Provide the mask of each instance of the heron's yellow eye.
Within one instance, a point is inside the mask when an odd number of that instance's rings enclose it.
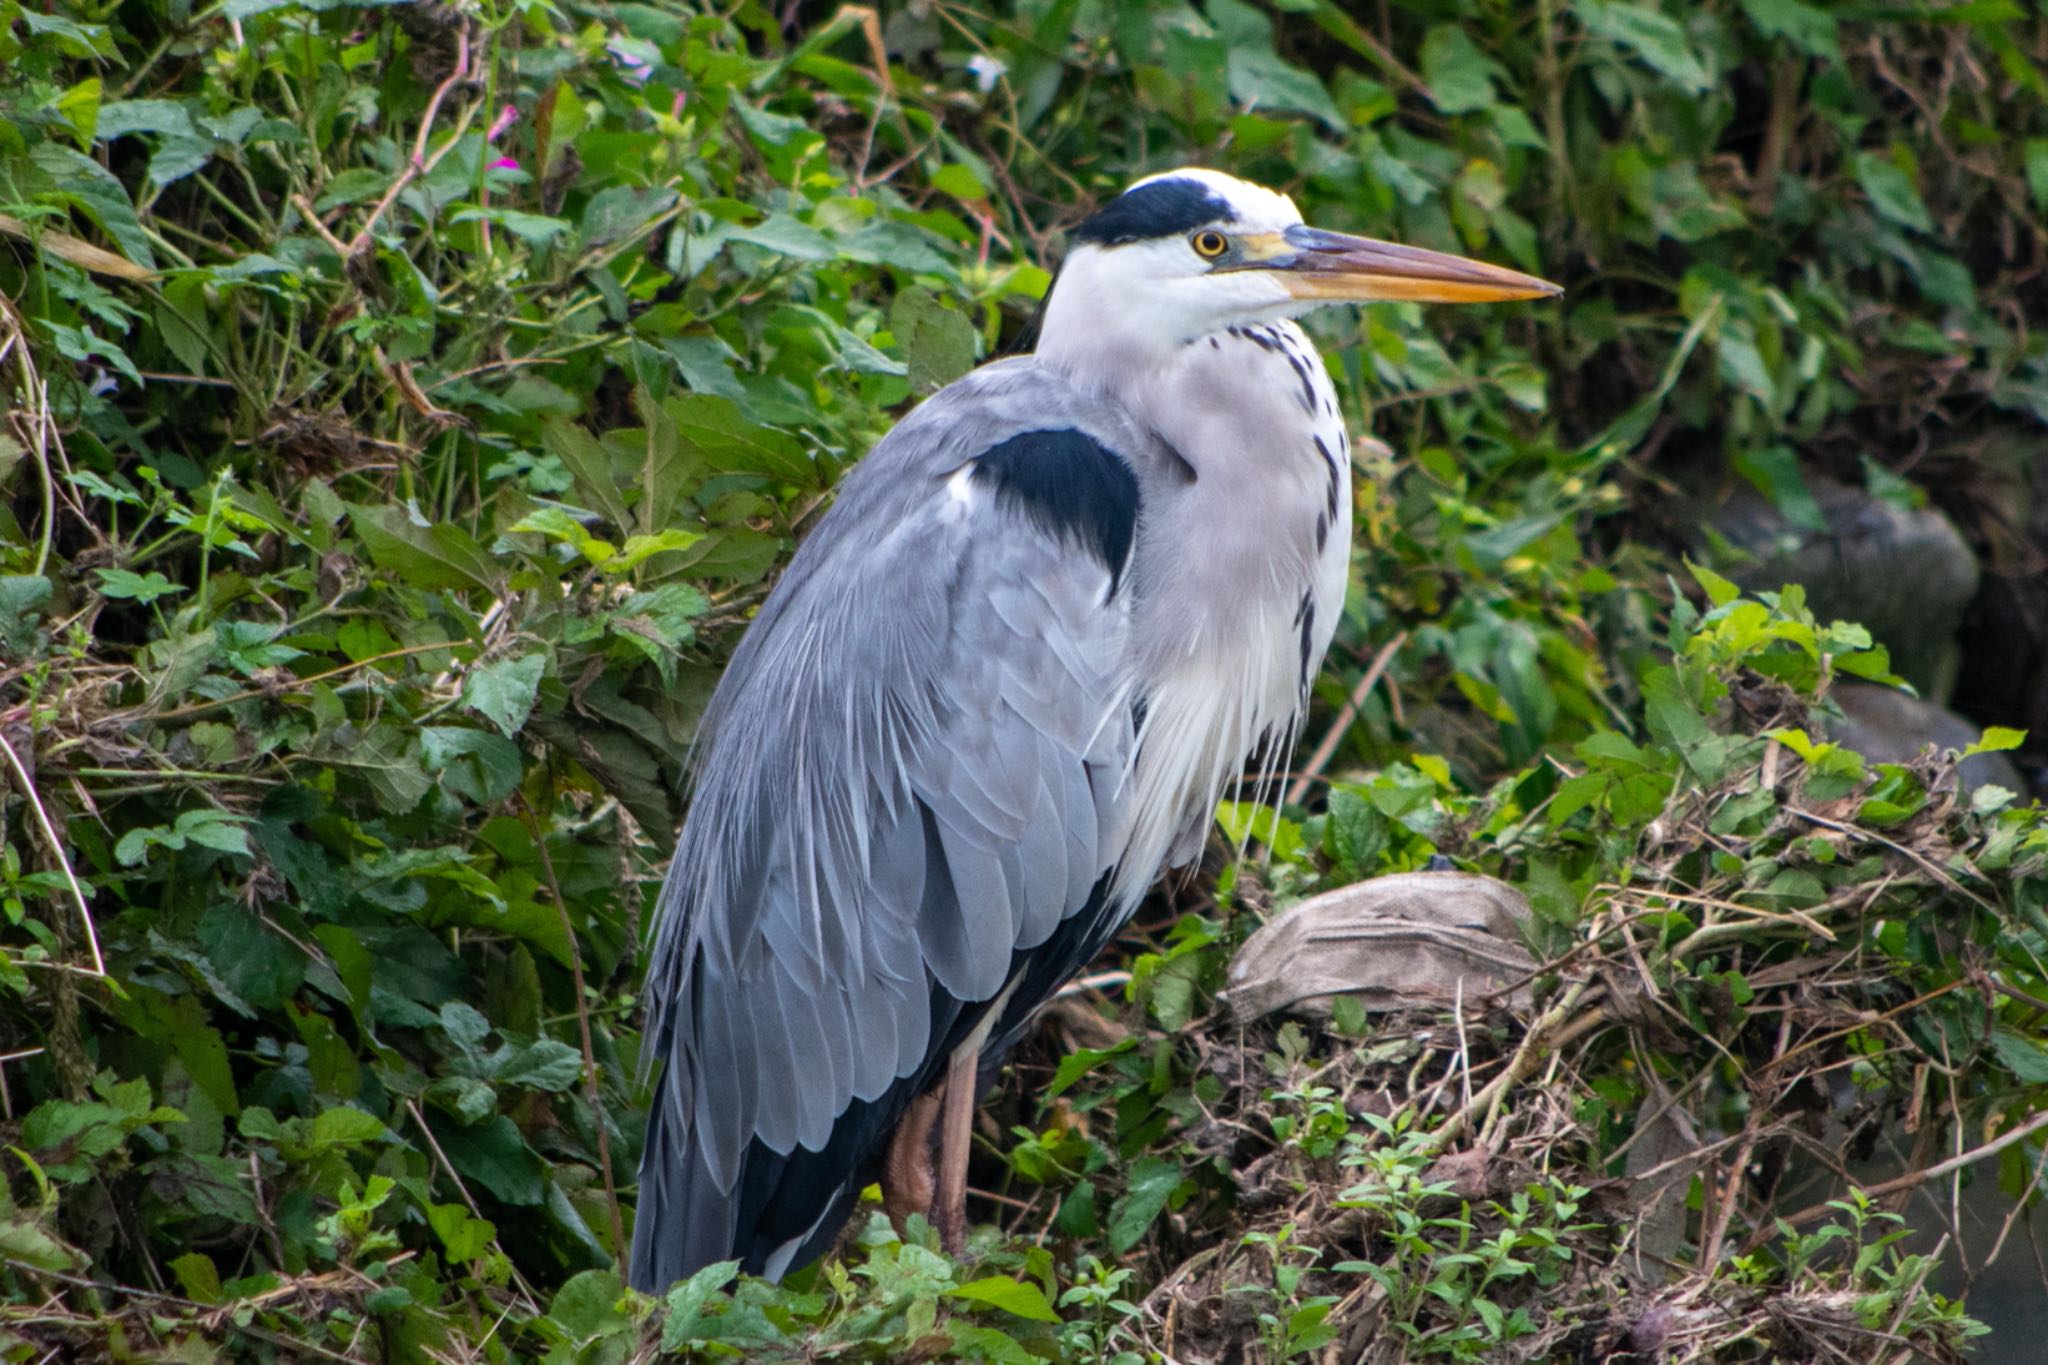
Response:
[[[1219,257],[1228,249],[1228,241],[1224,234],[1212,229],[1204,229],[1194,233],[1190,239],[1191,246],[1202,257],[1212,259]]]

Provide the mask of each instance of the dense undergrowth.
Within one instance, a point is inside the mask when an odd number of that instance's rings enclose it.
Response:
[[[2047,423],[2048,27],[2006,0],[1924,8],[1750,0],[1029,2],[862,7],[0,0],[0,1093],[0,1357],[623,1359],[655,1343],[714,1356],[882,1359],[1951,1359],[1968,1325],[1893,1234],[1889,1199],[1936,1180],[2030,1185],[2048,1105],[2048,821],[2013,791],[1958,792],[1948,766],[1871,764],[1818,738],[1835,680],[1890,672],[1867,633],[1677,566],[1669,493],[1731,469],[1798,519],[1813,470],[1956,512],[1996,569],[2028,570],[2003,449]],[[1566,284],[1562,303],[1512,310],[1376,308],[1315,319],[1362,448],[1356,581],[1285,819],[1226,812],[1270,852],[1161,892],[1096,986],[1059,1003],[990,1110],[970,1266],[874,1222],[815,1273],[774,1288],[714,1268],[658,1303],[619,1290],[644,1099],[636,1083],[639,962],[695,715],[750,609],[841,473],[914,399],[1020,338],[1069,224],[1132,176],[1192,160],[1290,189],[1312,221],[1500,259]],[[1231,951],[1261,916],[1310,892],[1440,856],[1525,888],[1546,970],[1529,1011],[1236,1025],[1213,1002]],[[1853,1193],[1839,1155],[1901,1147],[1874,1201]]]

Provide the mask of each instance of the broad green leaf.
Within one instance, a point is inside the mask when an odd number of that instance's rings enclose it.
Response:
[[[463,703],[491,722],[509,739],[523,727],[534,706],[540,681],[545,672],[547,661],[545,654],[537,652],[514,657],[498,659],[472,669],[464,678],[461,695]]]
[[[963,1360],[985,1360],[994,1365],[1041,1365],[1041,1358],[1028,1351],[1011,1336],[992,1327],[971,1323],[961,1318],[955,1318],[945,1323],[953,1354]]]
[[[676,191],[668,188],[645,188],[612,184],[592,196],[583,213],[580,230],[585,248],[609,245],[632,235],[675,207],[678,199]]]
[[[130,599],[147,604],[160,598],[185,592],[185,586],[170,582],[158,571],[152,570],[146,576],[122,569],[98,569],[94,571],[100,582],[100,593],[109,598]]]
[[[577,1049],[552,1039],[543,1039],[528,1046],[510,1052],[495,1063],[492,1074],[494,1080],[502,1084],[517,1084],[540,1090],[559,1092],[569,1089],[581,1079],[583,1068],[582,1057]]]
[[[386,721],[361,731],[347,725],[334,732],[329,743],[314,751],[321,762],[351,770],[371,786],[381,804],[392,813],[403,813],[414,809],[434,784],[420,766],[416,738],[410,740],[397,725]]]
[[[478,589],[494,593],[501,575],[498,567],[470,533],[450,523],[429,524],[414,508],[347,504],[353,526],[373,562],[415,588]]]
[[[1911,176],[1890,157],[1865,152],[1851,158],[1851,166],[1857,181],[1879,214],[1897,224],[1924,233],[1933,232],[1933,224],[1919,190]]]
[[[633,535],[609,557],[601,561],[600,566],[607,575],[624,576],[656,555],[684,553],[693,549],[707,538],[701,533],[669,529],[650,535]]]
[[[460,1047],[472,1049],[479,1045],[488,1037],[491,1027],[488,1020],[472,1006],[457,1000],[442,1006],[438,1018],[445,1034]]]
[[[837,249],[829,237],[786,213],[773,213],[756,226],[734,230],[730,235],[733,240],[745,242],[800,260],[824,261],[836,258]]]
[[[298,989],[305,977],[308,961],[303,951],[264,925],[258,917],[235,903],[222,903],[208,910],[198,923],[196,937],[223,986],[255,1009],[277,1009]]]
[[[61,1273],[74,1271],[88,1263],[85,1255],[60,1240],[40,1225],[17,1213],[0,1211],[0,1259],[39,1270]]]
[[[517,785],[524,769],[519,748],[501,735],[465,727],[428,726],[419,728],[422,762],[428,773],[438,773],[448,788],[456,794],[483,806],[506,799]]]
[[[545,1195],[546,1167],[509,1118],[499,1115],[484,1123],[463,1127],[447,1126],[432,1120],[436,1137],[453,1165],[465,1178],[476,1181],[502,1202],[524,1208],[541,1204]]]
[[[1703,94],[1714,87],[1715,77],[1693,48],[1685,31],[1677,21],[1652,6],[1616,0],[1576,0],[1572,8],[1589,31],[1609,39],[1631,51],[1689,95]]]
[[[699,1270],[688,1279],[674,1286],[666,1296],[667,1317],[662,1330],[662,1350],[670,1352],[679,1351],[691,1341],[699,1339],[705,1326],[705,1309],[717,1298],[723,1297],[720,1292],[738,1274],[740,1262],[733,1260],[714,1263]]]
[[[48,179],[46,194],[74,205],[108,234],[128,261],[150,270],[155,267],[155,255],[125,187],[104,167],[88,156],[51,142],[40,142],[31,153],[32,165]]]
[[[908,375],[914,392],[925,395],[964,375],[974,366],[977,335],[973,325],[963,314],[941,305],[933,292],[915,285],[898,292],[890,310],[891,328],[905,357]]]
[[[2034,1086],[2048,1085],[2048,1048],[2036,1039],[2001,1023],[1992,1029],[1991,1040],[1993,1051],[2001,1063],[2023,1084]]]
[[[1815,531],[1826,530],[1827,519],[1808,486],[1797,453],[1789,446],[1780,444],[1741,452],[1732,462],[1734,469],[1753,484],[1792,525]]]
[[[974,169],[966,164],[954,162],[941,167],[929,177],[932,187],[962,200],[975,201],[987,199],[988,189]]]
[[[197,136],[188,109],[180,101],[165,99],[133,99],[112,101],[103,105],[99,112],[97,135],[102,141],[138,133],[150,133]]]
[[[1126,1194],[1112,1207],[1107,1232],[1109,1248],[1120,1256],[1138,1243],[1166,1207],[1171,1196],[1182,1182],[1183,1172],[1178,1162],[1150,1154],[1137,1158],[1130,1168]]]
[[[426,1206],[428,1222],[442,1242],[448,1260],[455,1264],[464,1264],[476,1260],[487,1252],[495,1238],[495,1227],[491,1222],[472,1216],[467,1208],[460,1203],[430,1204]]]
[[[549,1317],[576,1342],[586,1342],[603,1335],[615,1335],[632,1330],[633,1320],[618,1309],[625,1288],[616,1272],[606,1269],[583,1271],[569,1278],[556,1293],[550,1307]]]
[[[1497,99],[1492,80],[1501,68],[1479,51],[1461,24],[1439,24],[1430,28],[1423,41],[1420,60],[1432,103],[1444,114],[1458,114],[1489,108]]]
[[[1841,60],[1836,17],[1825,9],[1797,0],[1740,0],[1743,12],[1764,36],[1786,39],[1796,48],[1810,55],[1836,61]]]
[[[1106,1049],[1079,1048],[1061,1057],[1053,1079],[1044,1092],[1044,1098],[1049,1100],[1061,1094],[1105,1061],[1130,1051],[1135,1047],[1135,1040],[1126,1040]]]
[[[1037,1285],[1001,1276],[992,1276],[974,1280],[947,1291],[948,1296],[990,1305],[1018,1317],[1033,1321],[1056,1323],[1061,1320]]]
[[[46,14],[28,5],[10,4],[0,11],[0,19],[20,22],[29,34],[55,39],[57,46],[69,56],[82,59],[108,58],[116,56],[117,46],[107,25],[94,23],[80,23],[60,15]]]
[[[2048,214],[2048,139],[2030,139],[2024,145],[2023,159],[2025,179],[2036,208]]]
[[[620,473],[605,446],[581,426],[562,418],[551,418],[543,427],[543,441],[547,449],[560,460],[572,476],[577,494],[589,509],[602,514],[611,525],[623,531],[634,525],[621,488]],[[566,517],[560,509],[542,509]]]
[[[1739,598],[1742,592],[1735,584],[1706,567],[1687,561],[1686,568],[1707,593],[1711,604],[1716,608],[1725,606]]]
[[[89,77],[74,84],[55,101],[54,110],[71,128],[74,138],[82,148],[89,149],[94,140],[101,110],[103,87],[99,77]]]
[[[488,1083],[472,1076],[443,1076],[434,1080],[425,1091],[425,1098],[465,1125],[482,1122],[497,1111],[497,1093]]]
[[[663,407],[675,421],[682,438],[699,450],[713,467],[729,471],[758,473],[791,482],[809,484],[817,478],[817,469],[794,436],[749,420],[731,400],[711,394],[687,394],[668,401]]]
[[[323,1111],[313,1119],[310,1132],[311,1143],[316,1147],[357,1147],[385,1136],[388,1130],[380,1119],[361,1110],[343,1106],[337,1106]]]
[[[1966,758],[1984,753],[2009,751],[2021,748],[2027,740],[2028,732],[2024,730],[2005,726],[1989,726],[1983,732],[1979,739],[1962,751],[1962,756]]]

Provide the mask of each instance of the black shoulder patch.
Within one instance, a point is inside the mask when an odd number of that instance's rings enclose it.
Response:
[[[1139,492],[1135,475],[1124,459],[1086,434],[1072,428],[1023,432],[988,449],[972,464],[972,481],[992,487],[999,501],[1011,503],[1046,533],[1072,542],[1096,556],[1112,575],[1112,590],[1126,568],[1134,539],[1139,507]]]
[[[1073,229],[1072,242],[1112,246],[1178,235],[1231,216],[1230,204],[1202,182],[1185,178],[1170,178],[1141,185],[1126,191]]]

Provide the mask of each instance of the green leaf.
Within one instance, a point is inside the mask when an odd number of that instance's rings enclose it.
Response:
[[[1080,1048],[1061,1057],[1054,1078],[1044,1093],[1043,1098],[1049,1100],[1062,1093],[1106,1060],[1133,1050],[1136,1045],[1135,1040],[1126,1040],[1106,1049]]]
[[[1741,596],[1741,590],[1736,585],[1712,570],[1688,560],[1685,567],[1708,595],[1711,606],[1718,608],[1727,605]]]
[[[394,574],[410,586],[429,589],[477,589],[494,594],[501,575],[498,567],[470,533],[455,525],[428,523],[413,507],[347,505],[356,533],[374,564]]]
[[[988,189],[973,168],[963,163],[953,162],[940,167],[930,178],[930,183],[933,188],[964,201],[979,201],[988,198]]]
[[[633,535],[610,557],[602,561],[600,568],[608,575],[620,576],[629,573],[647,560],[661,554],[680,554],[693,549],[707,538],[704,534],[670,528],[651,535]]]
[[[534,706],[540,681],[546,669],[547,660],[544,654],[537,652],[516,657],[499,659],[472,669],[464,679],[461,693],[464,704],[494,724],[508,740],[523,727]]]
[[[1962,751],[1962,757],[1968,758],[1979,754],[2017,750],[2025,744],[2029,733],[2025,730],[2002,726],[1989,726],[1983,732],[1980,738]]]
[[[224,986],[249,1005],[259,1009],[277,1009],[296,991],[305,978],[307,963],[306,955],[237,903],[214,904],[201,918],[197,927],[197,940]]]
[[[89,77],[74,84],[54,101],[54,110],[71,128],[74,138],[82,148],[89,149],[94,139],[101,109],[103,86],[99,77]]]
[[[493,1067],[492,1078],[502,1084],[516,1084],[553,1092],[567,1091],[581,1078],[583,1071],[582,1055],[576,1048],[552,1039],[543,1039],[529,1046],[508,1052]]]
[[[450,791],[478,805],[490,805],[507,798],[516,787],[524,771],[520,748],[501,735],[466,727],[420,727],[421,760],[428,773],[438,773]]]
[[[620,1334],[632,1330],[632,1320],[617,1306],[624,1295],[624,1287],[617,1273],[607,1269],[582,1271],[568,1279],[557,1292],[550,1307],[549,1317],[577,1343],[588,1342],[600,1336]]]
[[[1497,101],[1492,79],[1501,68],[1479,51],[1460,24],[1441,24],[1430,27],[1424,39],[1419,60],[1432,102],[1442,114],[1460,114],[1488,108]]]
[[[925,395],[966,374],[975,364],[977,335],[971,322],[963,314],[942,305],[931,291],[915,285],[898,292],[890,310],[891,329],[906,358],[907,374],[914,392]]]
[[[572,225],[563,219],[498,207],[484,207],[462,211],[453,216],[451,222],[458,223],[479,220],[491,222],[528,246],[541,247],[549,245],[568,234]]]
[[[607,245],[629,237],[673,208],[678,201],[677,191],[669,188],[647,188],[615,184],[600,190],[591,197],[581,219],[581,231],[585,248]]]
[[[103,142],[138,133],[152,133],[196,136],[196,131],[186,107],[178,101],[166,99],[113,100],[100,108],[96,135]]]
[[[671,400],[663,406],[676,423],[680,434],[716,468],[737,472],[755,472],[807,486],[815,481],[818,472],[800,443],[791,435],[749,420],[732,400],[709,394],[688,394]]]
[[[1367,798],[1351,787],[1339,785],[1329,791],[1324,841],[1326,851],[1334,860],[1343,879],[1354,881],[1376,872],[1390,841],[1389,821]]]
[[[1992,1047],[2000,1062],[2023,1084],[2031,1086],[2048,1085],[2048,1049],[2034,1039],[2003,1024],[1993,1027],[1991,1038]]]
[[[1131,1167],[1125,1195],[1113,1205],[1108,1228],[1108,1240],[1112,1253],[1122,1255],[1136,1245],[1164,1209],[1184,1177],[1178,1162],[1152,1155],[1138,1157]]]
[[[1799,0],[1741,0],[1742,11],[1765,37],[1784,38],[1800,51],[1833,61],[1841,61],[1836,18],[1827,11]]]
[[[490,1022],[473,1007],[460,1001],[451,1001],[440,1008],[439,1021],[446,1036],[461,1048],[474,1049],[486,1040],[491,1030]]]
[[[337,1106],[323,1111],[313,1119],[310,1132],[310,1143],[317,1148],[353,1148],[385,1137],[388,1131],[384,1123],[372,1114],[346,1106]]]
[[[1061,1320],[1037,1285],[1001,1276],[992,1276],[971,1281],[946,1292],[950,1296],[993,1306],[1018,1317],[1033,1321],[1056,1323]]]
[[[314,752],[321,762],[352,771],[370,785],[381,804],[392,813],[403,814],[415,808],[434,784],[421,768],[413,744],[397,725],[383,720],[364,732],[347,725],[333,732],[331,742]]]
[[[434,1080],[425,1090],[425,1098],[466,1126],[481,1122],[496,1112],[498,1101],[497,1093],[487,1082],[471,1076],[442,1076]]]
[[[200,809],[180,813],[174,827],[175,834],[191,845],[248,856],[250,852],[245,821],[241,817],[213,809]]]
[[[10,1211],[0,1210],[0,1259],[36,1269],[62,1273],[76,1270],[87,1263],[86,1257],[35,1223]]]
[[[1611,0],[1577,0],[1572,9],[1589,30],[1628,49],[1691,96],[1705,94],[1715,86],[1714,76],[1695,52],[1683,28],[1675,20],[1651,6]]]
[[[588,508],[603,515],[610,524],[623,532],[634,525],[621,488],[621,480],[611,455],[598,439],[580,426],[564,418],[552,417],[544,424],[542,436],[544,447],[561,461],[572,477],[577,494]],[[556,509],[543,509],[563,517],[573,525],[573,519]]]
[[[2024,175],[2033,201],[2037,209],[2048,214],[2048,139],[2030,139],[2023,146]]]
[[[538,1206],[544,1200],[546,1167],[509,1118],[501,1114],[484,1123],[463,1127],[447,1127],[434,1122],[435,1135],[456,1170],[466,1178],[475,1180],[502,1202],[521,1207]]]
[[[689,1278],[670,1289],[666,1297],[667,1318],[662,1329],[662,1350],[677,1353],[691,1341],[700,1339],[706,1326],[705,1309],[717,1298],[724,1297],[719,1293],[738,1273],[740,1262],[732,1259],[705,1266]]]
[[[826,261],[834,259],[838,253],[833,241],[814,228],[785,213],[772,213],[756,226],[734,230],[730,235],[732,240],[746,242],[799,260]]]
[[[114,240],[121,254],[134,264],[153,269],[156,264],[149,239],[137,217],[127,190],[113,174],[92,158],[53,142],[39,143],[30,155],[35,168],[48,178],[50,196],[79,208]]]
[[[1275,51],[1272,20],[1257,9],[1238,0],[1209,0],[1207,11],[1224,45],[1228,90],[1233,101],[1255,110],[1280,110],[1308,114],[1339,130],[1346,121],[1315,74],[1286,62]],[[1199,57],[1193,65],[1205,73],[1213,68]]]
[[[971,1323],[959,1317],[944,1324],[951,1341],[950,1359],[988,1361],[992,1365],[1041,1365],[1041,1358],[1028,1351],[1011,1336],[992,1327]]]
[[[443,1205],[431,1204],[426,1205],[428,1221],[443,1244],[449,1261],[456,1264],[465,1264],[481,1257],[488,1251],[495,1237],[495,1226],[489,1221],[473,1217],[465,1206],[455,1203]]]
[[[1933,224],[1919,190],[1910,175],[1890,157],[1866,152],[1852,156],[1851,166],[1856,179],[1878,213],[1893,222],[1919,232],[1932,233]]]
[[[55,38],[59,49],[68,56],[81,59],[110,58],[117,55],[117,46],[107,25],[79,23],[60,15],[45,14],[26,5],[8,4],[0,15],[21,22],[29,34]],[[4,30],[5,24],[0,22],[0,30]]]

